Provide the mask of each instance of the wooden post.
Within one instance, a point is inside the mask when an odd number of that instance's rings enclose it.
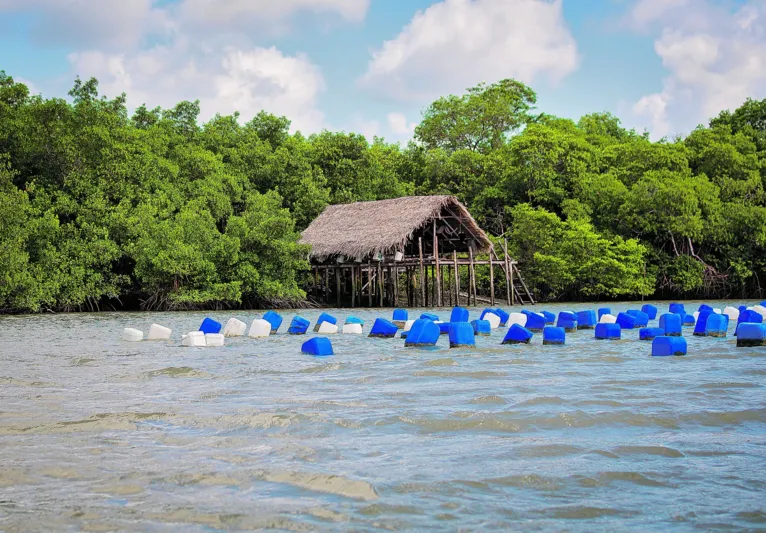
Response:
[[[460,283],[459,268],[456,251],[453,251],[453,260],[455,272],[455,306],[460,306]]]
[[[379,260],[377,263],[378,289],[379,292],[378,297],[378,306],[383,308],[384,290],[384,284],[383,275],[382,264]]]
[[[372,282],[372,271],[371,260],[368,259],[368,267],[367,271],[368,275],[368,307],[372,308],[372,296],[373,290],[372,292],[373,287]]]
[[[495,304],[494,274],[493,261],[491,255],[489,257],[489,265],[490,287],[490,304],[493,308]]]
[[[453,293],[451,288],[452,286],[452,276],[450,272],[449,265],[446,270],[447,286],[447,291],[449,303],[449,307],[453,307]]]
[[[340,278],[340,274],[339,269],[336,265],[334,268],[334,272],[336,291],[336,306],[339,307],[341,306],[341,295]]]
[[[434,241],[433,243],[435,263],[435,272],[436,276],[435,285],[435,292],[437,292],[436,304],[437,308],[442,306],[442,296],[440,291],[436,289],[441,287],[441,277],[439,261],[439,251],[438,246],[437,225],[436,220],[434,220],[433,227],[433,237]]]
[[[351,271],[351,307],[354,308],[356,303],[356,285],[355,268],[353,265],[350,267]]]
[[[469,307],[470,303],[471,293],[473,296],[473,305],[476,306],[476,300],[477,296],[476,292],[476,280],[474,260],[473,252],[473,248],[469,246],[469,261],[470,259],[469,272],[470,285],[469,292]]]
[[[330,301],[329,268],[329,266],[325,266],[325,283],[324,285],[326,289],[326,295],[325,300],[328,305],[329,305]]]
[[[514,304],[515,300],[514,296],[513,291],[512,275],[510,271],[510,264],[508,259],[508,255],[507,238],[504,241],[504,253],[505,271],[507,287],[507,303],[509,306]]]
[[[313,295],[315,300],[318,299],[319,286],[318,277],[318,267],[313,267],[314,280]]]
[[[425,298],[424,271],[423,258],[422,237],[419,237],[419,259],[420,267],[419,265],[420,279],[420,305],[425,307]]]
[[[357,284],[358,288],[358,296],[359,306],[362,307],[363,305],[363,267],[361,262],[357,268],[358,278]]]

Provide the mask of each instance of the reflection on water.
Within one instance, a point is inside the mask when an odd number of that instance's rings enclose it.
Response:
[[[237,531],[257,529],[288,531],[337,530],[569,530],[750,530],[766,528],[766,348],[737,349],[733,339],[694,338],[688,328],[689,357],[651,359],[649,342],[638,342],[636,332],[625,332],[623,342],[595,341],[589,330],[568,334],[567,346],[500,346],[504,330],[477,339],[478,348],[450,350],[444,337],[438,349],[404,349],[403,341],[334,336],[335,357],[317,360],[299,353],[304,337],[279,336],[260,340],[230,339],[224,348],[181,348],[179,334],[196,328],[204,315],[197,313],[8,316],[0,319],[0,531]],[[152,321],[173,327],[175,341],[131,344],[118,341],[123,326],[147,330]],[[352,311],[368,321],[385,312]],[[250,321],[257,313],[235,313]],[[305,312],[312,321],[320,312]],[[221,321],[230,315],[213,313]]]

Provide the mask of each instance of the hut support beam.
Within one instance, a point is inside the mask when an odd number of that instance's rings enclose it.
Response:
[[[495,299],[494,276],[494,265],[492,261],[490,261],[489,264],[490,289],[490,304],[493,308],[495,304]]]
[[[434,220],[433,225],[433,245],[434,249],[435,271],[436,277],[435,284],[435,292],[437,292],[436,303],[437,308],[442,306],[441,283],[441,277],[439,261],[439,253],[437,229],[437,222],[438,221]]]
[[[460,306],[460,282],[459,267],[457,259],[457,255],[456,251],[453,251],[453,260],[455,275],[455,306]]]

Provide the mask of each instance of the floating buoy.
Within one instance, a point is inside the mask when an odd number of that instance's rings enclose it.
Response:
[[[449,322],[436,322],[440,330],[440,335],[444,335],[448,334],[449,330]]]
[[[640,329],[639,334],[639,340],[653,340],[657,337],[664,336],[664,328],[650,328],[646,327]]]
[[[658,310],[656,306],[649,304],[644,304],[641,309],[642,312],[646,313],[649,318],[649,320],[654,320],[657,318]]]
[[[765,307],[761,305],[756,305],[751,309],[761,315],[762,317],[766,317],[766,307]]]
[[[205,345],[209,347],[219,347],[224,346],[225,340],[225,336],[220,333],[205,333]]]
[[[601,340],[619,340],[621,337],[621,329],[619,325],[615,323],[598,323],[595,328],[595,338]]]
[[[210,318],[205,318],[202,323],[199,329],[203,334],[212,333],[219,333],[222,328],[222,324]]]
[[[694,326],[696,322],[696,318],[693,315],[687,314],[683,315],[682,314],[682,319],[684,327],[685,326]]]
[[[292,320],[290,326],[288,330],[288,334],[295,335],[302,335],[306,333],[311,323],[306,319],[299,316],[295,316]]]
[[[625,312],[634,318],[635,323],[635,327],[644,327],[648,325],[649,318],[647,314],[641,311],[635,310],[629,310]]]
[[[546,324],[551,325],[555,324],[556,316],[554,313],[546,311],[542,311],[542,314],[545,319],[546,323]]]
[[[392,321],[399,329],[403,328],[408,319],[408,311],[404,309],[394,309],[392,317]]]
[[[319,332],[321,325],[326,322],[332,325],[337,325],[337,319],[333,316],[325,312],[321,313],[316,322],[314,328],[314,332]]]
[[[729,318],[727,315],[714,313],[708,316],[705,328],[705,336],[720,338],[727,336],[729,323]]]
[[[526,328],[517,324],[512,324],[509,329],[502,343],[503,344],[529,344],[533,336],[533,332]]]
[[[348,316],[345,321],[345,324],[358,324],[362,326],[364,325],[364,320],[355,316]]]
[[[636,325],[636,321],[635,317],[629,314],[625,313],[619,313],[616,319],[616,323],[623,329],[634,329]]]
[[[527,329],[533,332],[542,332],[546,325],[546,318],[540,314],[534,313],[528,313],[527,316],[526,329]]]
[[[500,318],[500,327],[504,327],[508,325],[508,321],[510,316],[506,311],[500,308],[496,308],[493,312]]]
[[[143,340],[144,335],[142,331],[132,328],[125,328],[122,333],[122,340],[130,342],[138,342]]]
[[[515,324],[519,325],[523,327],[526,326],[527,320],[527,315],[523,313],[519,313],[513,312],[515,313],[510,313],[506,325],[510,327]]]
[[[563,311],[559,313],[558,318],[557,326],[564,329],[567,332],[572,332],[577,330],[577,318],[575,314],[571,312]]]
[[[344,334],[352,334],[359,335],[363,334],[363,328],[361,324],[355,323],[347,323],[343,325],[342,332]]]
[[[330,323],[330,322],[325,321],[318,325],[320,326],[315,330],[320,334],[338,334],[339,328],[337,324]]]
[[[327,337],[315,337],[308,340],[303,343],[301,349],[302,353],[315,356],[332,356],[334,354],[331,342]]]
[[[501,318],[493,311],[489,311],[482,314],[482,320],[487,320],[490,324],[492,329],[497,329],[500,325]]]
[[[169,340],[171,336],[171,329],[158,324],[152,324],[149,329],[147,339],[151,341],[156,340]]]
[[[763,323],[763,316],[755,311],[746,309],[745,311],[740,312],[738,319],[738,325],[744,323]]]
[[[714,315],[711,308],[703,310],[696,318],[695,326],[694,330],[693,335],[698,336],[706,336],[706,325],[709,318]]]
[[[461,307],[454,307],[451,313],[450,322],[464,322],[469,323],[469,312],[467,308]]]
[[[202,347],[206,346],[206,342],[205,335],[202,331],[194,331],[188,333],[182,337],[182,345],[188,347]]]
[[[707,304],[701,304],[698,309],[699,314],[700,313],[707,313],[709,314],[714,312],[714,308],[711,306]]]
[[[737,347],[749,347],[762,346],[766,345],[766,324],[758,323],[743,322],[738,325],[736,330],[737,342]]]
[[[266,338],[271,334],[272,330],[272,324],[264,319],[254,319],[251,324],[251,326],[248,335],[251,338]]]
[[[263,315],[263,319],[267,321],[271,324],[271,335],[276,334],[283,321],[282,316],[277,313],[273,311],[268,311]]]
[[[421,319],[425,319],[430,320],[434,322],[436,322],[440,321],[439,317],[437,315],[430,313],[422,313],[420,317]]]
[[[430,320],[426,319],[419,319],[414,322],[405,340],[405,347],[432,346],[436,344],[440,336],[440,332],[437,324]]]
[[[475,346],[475,336],[473,327],[467,322],[450,322],[449,325],[448,332],[450,344],[450,348],[473,347]]]
[[[728,306],[723,309],[723,314],[726,314],[729,318],[731,322],[735,322],[738,320],[739,316],[739,310],[733,307],[729,306]]]
[[[617,323],[617,319],[618,318],[613,315],[609,314],[605,314],[600,317],[599,322],[599,323],[608,324],[615,324]]]
[[[592,310],[585,310],[577,313],[577,329],[594,329],[598,321],[597,318],[596,312]]]
[[[247,324],[235,318],[230,318],[227,322],[223,330],[223,335],[226,337],[236,337],[243,336],[247,329]]]
[[[681,303],[671,303],[669,306],[669,312],[672,313],[678,314],[682,316],[686,316],[686,312],[683,304]]]
[[[664,330],[664,336],[682,336],[682,319],[680,315],[673,313],[667,313],[660,316],[659,323],[659,327]]]
[[[391,338],[395,336],[398,330],[397,326],[391,322],[385,319],[377,318],[375,321],[368,337],[383,338]]]
[[[475,335],[487,336],[491,335],[491,325],[488,321],[484,320],[474,320],[470,323],[473,326]]]
[[[543,331],[543,345],[561,345],[565,344],[565,329],[561,327],[546,326]]]
[[[597,313],[599,322],[600,322],[602,316],[605,315],[610,315],[612,314],[610,308],[599,308]]]
[[[654,339],[652,343],[652,356],[682,356],[687,354],[687,343],[685,337],[675,337],[659,336]]]

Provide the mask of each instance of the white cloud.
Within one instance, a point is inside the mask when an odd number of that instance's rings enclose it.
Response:
[[[554,83],[575,70],[579,64],[576,44],[564,20],[561,0],[444,0],[417,14],[395,38],[384,43],[381,49],[374,51],[366,73],[360,80],[360,84],[402,100],[425,100],[452,91],[461,91],[482,81],[493,82],[510,76],[530,84],[544,76]]]
[[[668,73],[661,92],[644,96],[635,105],[633,110],[638,115],[649,119],[653,125],[651,131],[654,137],[686,132],[725,109],[733,109],[742,104],[747,97],[762,98],[766,96],[766,7],[760,3],[747,4],[734,10],[711,0],[702,1],[674,0],[667,5],[655,0],[641,0],[635,4],[630,14],[630,22],[641,28],[652,27],[658,32],[653,45]]]
[[[389,128],[393,134],[397,136],[411,138],[417,125],[418,124],[408,122],[406,117],[403,113],[395,112],[387,114],[387,119]]]
[[[291,118],[293,128],[309,133],[322,129],[323,115],[316,108],[316,97],[324,87],[324,81],[318,68],[305,55],[287,56],[275,48],[253,47],[245,50],[232,48],[205,50],[193,45],[180,37],[170,46],[158,46],[148,50],[130,54],[107,54],[100,52],[75,53],[70,56],[74,72],[84,78],[93,76],[99,79],[101,91],[111,97],[126,91],[129,105],[134,107],[143,103],[153,107],[158,105],[168,109],[182,100],[200,100],[201,120],[208,120],[217,113],[228,114],[239,111],[245,121],[262,110]]]

